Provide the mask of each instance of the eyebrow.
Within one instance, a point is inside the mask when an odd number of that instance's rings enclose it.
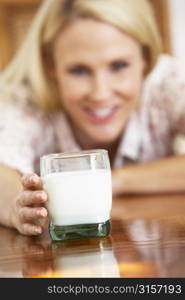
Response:
[[[73,60],[73,59],[72,57],[72,61],[69,61],[66,63],[67,67],[71,67],[76,65],[87,66],[89,65],[89,62],[84,61],[80,60]],[[134,56],[121,56],[117,57],[113,57],[106,60],[111,63],[111,62],[118,61],[125,61],[132,60]]]

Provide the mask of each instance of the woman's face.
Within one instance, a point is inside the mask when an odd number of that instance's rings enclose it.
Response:
[[[54,51],[55,77],[57,81],[63,107],[68,116],[77,139],[82,146],[93,147],[110,144],[116,141],[121,136],[131,112],[136,109],[137,102],[141,91],[145,63],[142,54],[141,46],[132,38],[110,25],[96,21],[79,19],[74,22],[61,31],[57,37],[54,44]]]

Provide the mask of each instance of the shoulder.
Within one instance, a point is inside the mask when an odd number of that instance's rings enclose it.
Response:
[[[17,106],[20,108],[27,108],[31,106],[33,101],[33,97],[29,85],[25,84],[22,83],[14,87],[10,86],[6,83],[4,83],[1,79],[0,81],[0,104],[11,105],[16,107]]]
[[[166,54],[162,54],[159,58],[154,68],[151,72],[146,78],[145,83],[146,81],[146,85],[152,86],[153,85],[155,86],[168,85],[168,83],[170,88],[172,82],[173,86],[178,83],[185,82],[185,71],[181,64],[180,60],[179,60],[175,57]]]
[[[163,104],[167,105],[167,103],[174,104],[181,101],[177,99],[185,98],[185,72],[181,65],[181,62],[176,58],[165,54],[160,56],[156,65],[152,72],[147,76],[144,82],[142,100],[142,102],[150,104],[159,104],[160,106]]]
[[[38,106],[36,105],[32,94],[30,89],[28,85],[22,84],[19,85],[10,92],[8,88],[3,89],[2,83],[0,80],[0,107],[1,115],[7,118],[21,118],[21,122],[30,120],[34,121],[39,120],[41,121],[44,117],[45,116],[44,112],[40,110]]]
[[[157,64],[153,71],[149,75],[146,79],[144,83],[143,93],[141,99],[141,103],[140,107],[142,116],[144,120],[151,124],[153,129],[154,127],[156,131],[171,132],[177,129],[177,124],[180,124],[180,120],[185,120],[185,73],[180,63],[177,58],[172,57],[168,55],[162,55],[159,59]],[[179,129],[181,127],[178,125]]]

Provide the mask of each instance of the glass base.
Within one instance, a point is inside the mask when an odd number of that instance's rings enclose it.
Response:
[[[108,221],[102,223],[90,224],[69,225],[65,226],[61,225],[55,225],[51,223],[49,227],[49,232],[52,240],[55,241],[77,240],[80,240],[90,238],[99,237],[103,237],[107,236],[110,232],[111,228],[111,224],[109,219]]]

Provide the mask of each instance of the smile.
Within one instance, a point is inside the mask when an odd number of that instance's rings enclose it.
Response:
[[[111,107],[101,108],[97,109],[85,108],[85,112],[89,119],[95,123],[103,123],[111,120],[115,115],[118,109],[118,106],[115,106]]]

